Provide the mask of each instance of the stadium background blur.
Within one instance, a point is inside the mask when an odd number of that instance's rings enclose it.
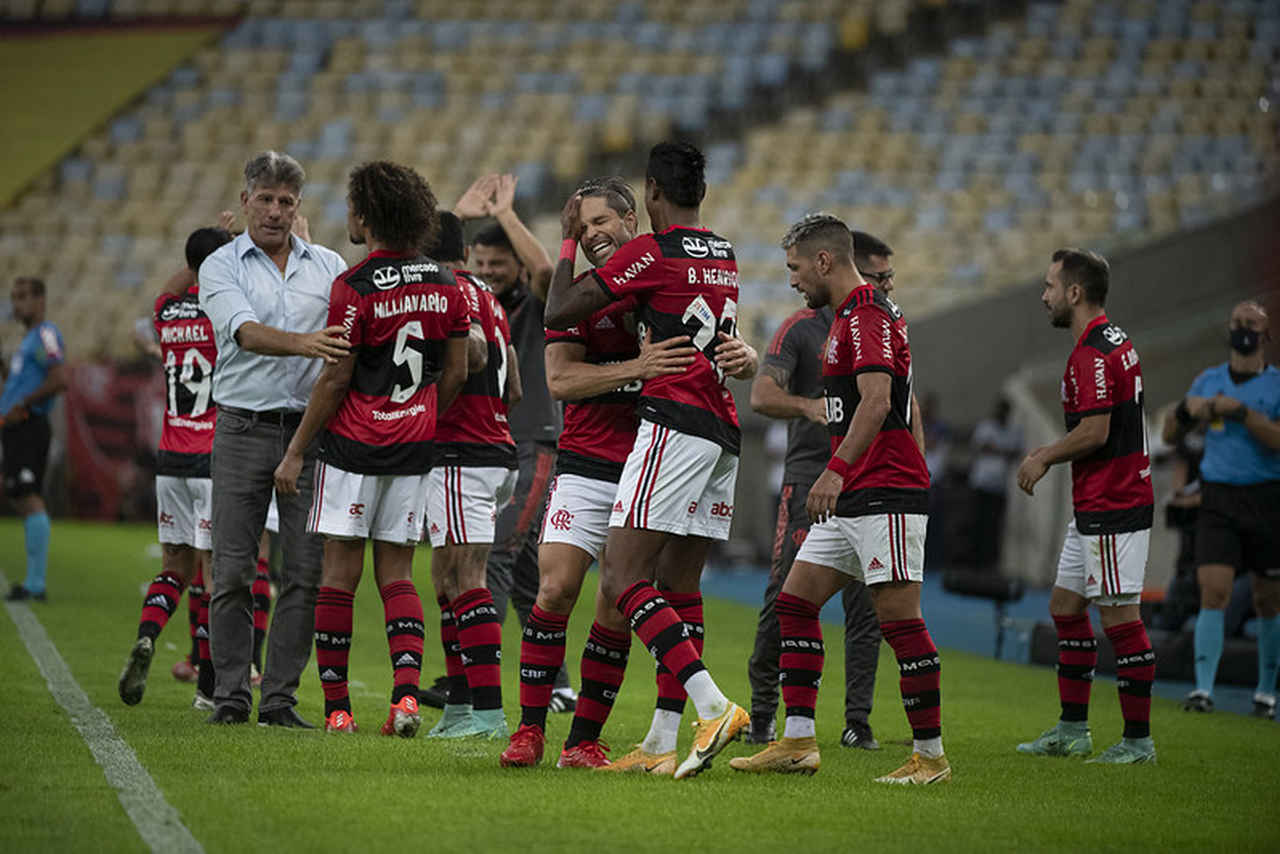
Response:
[[[57,425],[48,491],[53,512],[108,520],[153,518],[151,462],[163,403],[160,369],[142,359],[132,339],[161,282],[182,264],[181,241],[237,202],[246,157],[267,147],[288,151],[308,170],[302,209],[316,241],[358,259],[344,232],[346,174],[359,161],[384,157],[416,166],[448,206],[476,176],[498,170],[519,175],[516,206],[548,248],[559,242],[557,210],[582,177],[618,172],[640,186],[644,152],[653,142],[673,136],[698,142],[709,156],[706,222],[734,242],[742,276],[741,334],[760,349],[799,299],[787,286],[778,240],[786,225],[812,209],[824,209],[886,239],[895,249],[896,297],[911,322],[916,387],[961,437],[1004,391],[1031,448],[1061,433],[1057,386],[1070,341],[1049,328],[1037,298],[1051,251],[1071,244],[1103,251],[1114,266],[1109,315],[1131,333],[1143,358],[1148,418],[1181,395],[1197,371],[1224,358],[1226,313],[1240,297],[1261,297],[1279,317],[1280,158],[1276,119],[1280,90],[1280,4],[1264,0],[1168,1],[860,0],[450,0],[0,0],[6,131],[0,145],[0,276],[42,275],[49,284],[49,317],[63,328],[74,372]],[[1002,561],[1005,574],[1048,585],[1070,506],[1066,467],[1058,467],[1034,500],[1011,499]],[[774,513],[763,418],[752,414],[739,385],[745,454],[727,565],[766,564]],[[964,525],[966,450],[960,441],[940,482],[952,527]],[[1162,590],[1173,570],[1176,539],[1157,518],[1147,584]],[[0,346],[9,354],[20,338],[6,299],[0,307]]]

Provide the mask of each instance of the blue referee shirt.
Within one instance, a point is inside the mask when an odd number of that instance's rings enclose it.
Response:
[[[57,327],[49,322],[41,322],[28,331],[10,362],[10,373],[0,396],[0,416],[7,414],[44,383],[50,369],[64,361],[63,339]],[[47,415],[53,404],[55,395],[34,403],[29,409],[33,415]]]
[[[1206,482],[1236,485],[1250,485],[1270,481],[1280,481],[1280,452],[1270,450],[1251,435],[1243,423],[1219,418],[1211,422],[1206,435],[1204,456],[1201,466],[1201,477]],[[1227,362],[1206,370],[1197,377],[1190,388],[1189,396],[1211,398],[1220,393],[1240,401],[1271,419],[1280,418],[1280,370],[1269,365],[1258,375],[1240,384],[1232,381]]]

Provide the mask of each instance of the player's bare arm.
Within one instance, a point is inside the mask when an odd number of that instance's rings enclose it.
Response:
[[[457,397],[466,381],[470,359],[470,337],[449,338],[446,346],[441,376],[437,382],[437,416],[448,408]]]
[[[43,382],[8,412],[3,421],[9,424],[15,424],[25,420],[29,415],[30,407],[65,390],[68,384],[68,375],[65,363],[60,363],[50,367]]]
[[[488,345],[483,328],[479,321],[472,321],[467,338],[467,374],[473,374],[484,370],[487,365],[488,353]]]
[[[337,411],[348,390],[355,367],[355,359],[350,355],[326,365],[316,382],[300,423],[274,473],[275,488],[282,495],[293,495],[298,493],[298,481],[303,465],[304,454],[315,438]]]
[[[487,217],[490,201],[493,197],[499,176],[495,173],[484,175],[476,179],[455,204],[452,211],[460,219],[464,221]]]
[[[507,383],[505,393],[505,401],[508,409],[514,408],[523,398],[523,389],[519,366],[518,357],[514,346],[508,344],[507,351]]]
[[[1207,402],[1212,416],[1241,422],[1253,437],[1269,449],[1275,451],[1280,449],[1280,424],[1257,410],[1252,410],[1242,401],[1220,393]]]
[[[529,288],[536,297],[545,303],[553,270],[551,260],[545,248],[526,226],[514,211],[514,196],[518,180],[514,175],[506,174],[499,177],[494,185],[488,213],[496,218],[510,240],[517,256],[529,274]]]
[[[715,349],[716,363],[726,376],[743,380],[749,380],[756,376],[759,366],[759,359],[757,351],[741,338],[719,331],[718,336],[720,342]]]
[[[651,343],[651,334],[647,333],[639,356],[633,359],[611,364],[593,364],[586,361],[586,346],[572,341],[549,341],[545,351],[545,359],[548,387],[554,399],[569,401],[580,400],[616,390],[632,381],[652,379],[657,376],[682,373],[694,362],[698,351],[692,347],[688,336],[678,336],[655,343]]]
[[[578,285],[574,285],[574,265],[579,241],[584,229],[580,216],[581,196],[576,194],[567,201],[561,215],[563,246],[560,258],[552,275],[546,299],[544,322],[549,329],[563,330],[586,318],[612,301],[608,294],[595,283],[584,280]]]
[[[791,371],[778,365],[765,364],[754,379],[751,389],[750,406],[755,411],[770,418],[805,418],[824,427],[827,423],[825,398],[809,398],[792,394],[786,390],[791,380]]]
[[[1029,495],[1033,494],[1034,486],[1053,465],[1086,457],[1106,444],[1110,429],[1110,412],[1083,417],[1078,425],[1057,442],[1035,449],[1024,459],[1017,472],[1017,481],[1020,488]]]
[[[912,435],[922,455],[925,453],[925,440],[923,420],[920,407],[917,398],[913,392],[911,403],[911,429]]]
[[[301,356],[309,358],[320,358],[331,364],[348,355],[350,351],[350,345],[342,336],[343,326],[332,326],[311,333],[298,333],[288,332],[253,321],[246,321],[236,330],[235,337],[240,347],[251,352],[271,356]]]
[[[860,458],[871,445],[891,410],[892,375],[882,371],[859,373],[856,378],[860,399],[851,419],[849,430],[837,448],[832,461],[836,467],[844,469]],[[806,509],[811,520],[817,524],[834,515],[837,502],[843,488],[843,476],[829,467],[816,480],[806,501]]]

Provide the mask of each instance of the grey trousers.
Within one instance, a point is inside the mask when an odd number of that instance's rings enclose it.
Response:
[[[213,505],[212,509],[213,547],[210,623],[211,652],[216,674],[214,702],[251,709],[250,665],[253,645],[253,602],[251,587],[255,578],[258,547],[272,494],[274,472],[295,429],[239,416],[220,408],[212,453]],[[269,628],[259,712],[295,705],[301,673],[309,661],[314,629],[314,608],[322,567],[323,542],[321,536],[305,532],[314,489],[315,455],[313,448],[306,456],[298,495],[278,498],[283,559],[280,570],[280,586]]]
[[[809,526],[805,505],[808,487],[788,484],[783,487],[778,517],[771,572],[759,618],[754,648],[748,664],[748,673],[752,691],[751,711],[752,717],[769,717],[776,714],[779,692],[780,629],[774,606]],[[851,579],[842,592],[845,620],[845,673],[846,723],[867,724],[872,705],[881,636],[878,619],[866,584]]]

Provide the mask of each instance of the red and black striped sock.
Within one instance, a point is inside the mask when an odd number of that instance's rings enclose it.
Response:
[[[177,575],[168,571],[163,571],[151,581],[145,596],[138,627],[137,638],[148,637],[154,640],[159,634],[178,607],[185,584]]]
[[[688,632],[688,636],[700,658],[703,654],[705,631],[703,616],[703,600],[700,592],[684,593],[667,591],[662,594],[684,623]],[[657,664],[657,708],[677,714],[682,714],[688,697],[682,684],[662,664]]]
[[[581,663],[581,687],[572,723],[565,747],[570,748],[582,742],[598,740],[616,699],[625,674],[631,641],[630,634],[614,632],[594,622],[584,647]]]
[[[918,742],[941,737],[940,689],[940,659],[923,619],[881,622],[882,635],[895,652],[900,672],[900,690],[908,719],[913,731],[913,738]]]
[[[191,645],[188,661],[198,665],[200,659],[198,639],[200,600],[204,593],[204,585],[203,570],[198,568],[192,583],[188,586],[187,591],[189,630]]]
[[[1124,724],[1123,737],[1127,739],[1146,738],[1150,736],[1150,718],[1151,692],[1155,674],[1155,656],[1143,624],[1139,619],[1107,628],[1106,632],[1115,652],[1118,693]]]
[[[352,638],[354,593],[327,586],[319,589],[316,600],[314,634],[317,664],[325,701],[325,718],[335,711],[341,710],[351,713],[348,691],[348,664]]]
[[[683,685],[691,677],[706,670],[689,636],[684,622],[663,596],[649,582],[641,581],[632,585],[618,599],[616,605],[629,621],[631,630],[637,634],[651,654]]]
[[[480,711],[502,708],[501,668],[501,624],[489,590],[482,587],[462,592],[451,604],[455,615],[462,660],[470,690],[473,709]]]
[[[546,612],[535,604],[523,628],[520,659],[520,702],[522,709],[522,725],[534,726],[544,730],[550,701],[556,677],[565,659],[568,616]]]
[[[471,703],[471,696],[461,656],[461,649],[458,639],[457,625],[450,602],[445,594],[439,594],[437,600],[440,610],[440,635],[446,666],[446,703],[453,705],[466,705]]]
[[[1053,615],[1058,638],[1057,680],[1062,712],[1060,719],[1065,722],[1087,722],[1091,687],[1098,656],[1096,641],[1088,614],[1077,615]]]
[[[211,597],[211,590],[206,586],[199,600],[199,608],[197,632],[198,659],[199,663],[197,689],[205,698],[212,699],[214,695],[215,681],[215,673],[211,658],[211,652],[209,626],[209,613]]]
[[[385,626],[391,662],[393,669],[393,688],[391,703],[396,703],[408,695],[417,696],[423,653],[425,631],[421,601],[412,580],[403,580],[390,583],[379,589],[384,607]]]
[[[262,652],[269,616],[271,601],[269,566],[267,559],[258,558],[256,576],[251,588],[253,600],[253,662],[260,672],[262,671]]]
[[[774,610],[778,620],[780,641],[779,670],[781,687],[787,718],[815,718],[815,706],[824,665],[825,651],[819,616],[819,607],[805,599],[782,591],[775,601]]]

